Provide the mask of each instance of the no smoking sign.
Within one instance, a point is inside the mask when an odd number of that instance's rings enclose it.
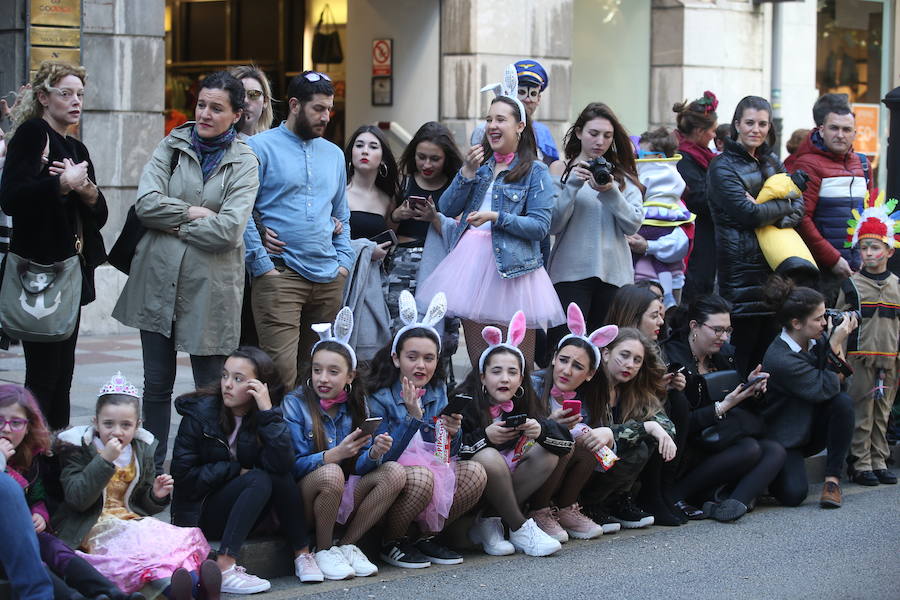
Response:
[[[392,76],[392,39],[375,39],[372,45],[372,76]]]

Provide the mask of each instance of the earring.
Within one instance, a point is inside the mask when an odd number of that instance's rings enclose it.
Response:
[[[347,166],[348,170],[352,170],[353,168],[351,159],[347,161]]]
[[[525,392],[524,387],[520,386],[517,390],[516,394],[514,394],[514,398],[519,399],[523,397]]]
[[[310,388],[312,388],[311,379],[309,378],[307,378],[306,385]]]
[[[344,386],[344,391],[349,394],[351,391],[352,393],[352,383],[349,383]]]
[[[520,141],[521,137],[521,132],[518,132],[516,133],[517,137],[517,144]]]
[[[387,163],[382,162],[379,166],[379,174],[383,177],[387,177],[388,175],[388,168],[386,164]],[[383,172],[382,170],[383,167]]]
[[[692,342],[696,342],[697,338],[697,334],[695,332],[693,335],[692,333],[691,340]]]
[[[485,386],[483,384],[482,387],[482,394],[485,396],[487,396],[487,391]]]

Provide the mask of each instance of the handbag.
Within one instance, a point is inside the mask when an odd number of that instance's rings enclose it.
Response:
[[[47,266],[8,252],[0,293],[0,322],[5,333],[15,339],[32,342],[54,342],[69,339],[76,328],[79,313],[82,287],[81,257],[78,253],[64,260]]]
[[[314,34],[312,44],[311,55],[312,63],[338,64],[343,62],[343,55],[340,38],[330,6],[326,4],[321,13]],[[325,29],[329,29],[332,31],[326,33]]]
[[[711,453],[718,453],[730,447],[737,441],[746,437],[758,437],[763,434],[764,428],[762,421],[759,416],[749,411],[738,407],[731,409],[720,419],[714,424],[703,429],[696,440],[697,445],[704,450]]]
[[[705,383],[706,393],[707,399],[709,403],[720,402],[741,383],[741,378],[739,374],[736,370],[722,370],[708,373],[701,375]]]
[[[147,230],[136,214],[135,206],[133,204],[129,209],[121,232],[108,254],[107,261],[114,267],[126,275],[130,274],[130,267],[138,245]],[[178,164],[178,150],[174,148],[170,161],[170,178]]]

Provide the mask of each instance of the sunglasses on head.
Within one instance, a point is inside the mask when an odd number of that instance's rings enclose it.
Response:
[[[316,82],[321,80],[325,80],[331,82],[331,78],[327,74],[315,71],[307,71],[301,75],[308,81],[312,82]]]
[[[261,90],[246,90],[245,93],[248,99],[256,100],[264,96],[264,92]]]

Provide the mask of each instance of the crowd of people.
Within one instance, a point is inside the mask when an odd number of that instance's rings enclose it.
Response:
[[[870,161],[853,151],[854,117],[846,97],[827,93],[814,104],[812,127],[784,165],[777,157],[770,102],[753,95],[740,100],[729,123],[719,125],[714,93],[673,105],[675,129],[659,128],[631,137],[610,106],[593,101],[577,114],[559,150],[548,128],[534,119],[550,78],[537,60],[508,65],[470,146],[463,149],[440,122],[422,124],[397,161],[381,129],[364,124],[341,149],[324,138],[335,90],[327,74],[305,70],[288,84],[285,121],[274,126],[272,91],[264,72],[250,65],[210,74],[199,86],[194,120],[175,127],[159,142],[140,178],[124,263],[128,278],[111,316],[140,331],[144,370],[143,393],[118,373],[100,391],[91,425],[68,426],[79,308],[94,300],[93,272],[107,257],[101,235],[108,210],[87,147],[71,134],[83,108],[85,69],[57,62],[43,63],[14,106],[0,189],[0,208],[11,218],[0,318],[9,335],[17,302],[34,320],[15,320],[26,358],[26,385],[0,385],[1,528],[19,543],[5,545],[0,558],[18,598],[216,598],[222,592],[252,595],[271,586],[238,564],[245,541],[263,530],[287,538],[302,583],[372,576],[379,567],[358,545],[363,536],[377,536],[380,561],[406,569],[463,562],[444,534],[450,526],[466,526],[470,540],[489,554],[551,555],[571,538],[591,539],[627,528],[682,525],[690,520],[736,521],[762,502],[797,507],[810,491],[804,458],[827,450],[821,507],[840,508],[842,476],[865,486],[897,483],[888,467],[900,332],[900,279],[887,268],[896,243],[895,203],[877,196]],[[174,399],[181,426],[168,443],[178,351],[189,353],[196,391]],[[70,260],[81,291],[66,307],[54,289]],[[461,327],[471,368],[457,380],[453,363]],[[57,312],[75,315],[72,331],[50,337],[48,321]],[[171,524],[151,517],[171,505]]]

